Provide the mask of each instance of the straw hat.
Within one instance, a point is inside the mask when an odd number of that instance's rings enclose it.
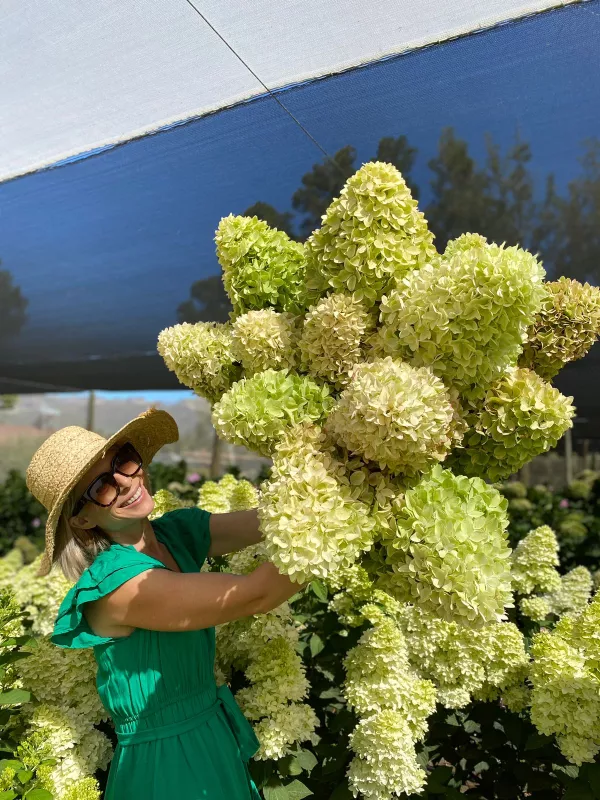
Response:
[[[26,483],[31,492],[49,512],[45,537],[46,547],[38,575],[48,575],[52,565],[56,529],[63,506],[69,494],[83,476],[97,461],[101,460],[111,447],[125,441],[131,442],[141,455],[144,465],[148,465],[160,448],[178,440],[178,427],[172,416],[164,411],[152,408],[135,418],[108,439],[78,426],[68,426],[51,435],[34,454],[26,473]]]

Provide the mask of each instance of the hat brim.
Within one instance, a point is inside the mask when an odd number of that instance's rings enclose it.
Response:
[[[69,495],[88,470],[104,457],[107,451],[117,444],[128,441],[137,449],[142,458],[144,465],[148,465],[162,447],[178,440],[179,434],[177,425],[172,416],[165,411],[152,408],[132,420],[104,442],[99,444],[98,449],[83,462],[81,467],[60,493],[49,512],[46,527],[46,548],[37,575],[42,576],[49,574],[52,564],[56,530],[63,507]]]

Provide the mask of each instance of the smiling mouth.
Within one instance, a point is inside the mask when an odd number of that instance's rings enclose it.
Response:
[[[119,507],[126,508],[135,504],[141,500],[143,493],[143,485],[140,483],[139,487],[131,497],[124,503]]]

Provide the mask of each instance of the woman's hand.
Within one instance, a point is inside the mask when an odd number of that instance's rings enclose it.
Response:
[[[260,530],[257,509],[217,514],[212,514],[209,521],[211,542],[208,554],[210,558],[224,555],[241,550],[248,546],[256,544],[262,540],[262,534]]]

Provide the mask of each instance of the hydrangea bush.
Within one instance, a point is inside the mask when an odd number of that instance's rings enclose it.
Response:
[[[575,407],[549,382],[562,365],[585,354],[599,333],[597,290],[563,280],[547,284],[540,260],[521,248],[492,243],[476,233],[463,235],[438,254],[424,217],[400,173],[391,164],[367,163],[348,181],[304,246],[254,218],[228,217],[220,223],[216,239],[225,288],[232,303],[233,348],[217,350],[202,327],[195,338],[180,326],[161,332],[161,342],[188,342],[187,347],[169,347],[165,360],[170,369],[195,378],[194,390],[213,404],[213,422],[220,437],[274,458],[272,474],[259,491],[258,510],[264,539],[263,554],[300,585],[310,581],[318,594],[334,593],[329,610],[359,635],[348,648],[341,709],[354,715],[355,729],[343,746],[353,755],[347,774],[351,793],[379,800],[422,790],[432,763],[416,760],[435,704],[462,710],[471,702],[501,702],[521,714],[530,705],[530,655],[516,621],[526,627],[538,624],[524,615],[533,605],[536,619],[564,620],[584,611],[590,595],[590,577],[579,570],[561,578],[556,568],[557,543],[551,530],[537,530],[511,555],[508,537],[508,501],[491,482],[507,478],[535,456],[552,448],[572,423]],[[292,704],[302,701],[300,668],[281,643],[263,642],[273,659],[252,658],[242,629],[253,622],[231,624],[235,635],[223,632],[220,668],[225,675],[229,664],[245,671],[250,687],[239,695],[248,716],[256,722],[261,706],[278,719],[261,685],[289,690]],[[217,491],[204,487],[205,498],[219,510]],[[313,657],[321,645],[311,638],[308,646]],[[211,371],[208,379],[201,370],[205,360]],[[563,751],[570,758],[575,751],[570,743]]]

